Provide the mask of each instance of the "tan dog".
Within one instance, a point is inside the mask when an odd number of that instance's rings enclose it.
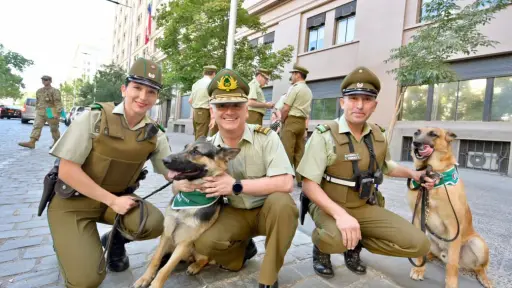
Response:
[[[446,265],[445,287],[458,287],[458,268],[460,267],[474,271],[481,284],[487,288],[492,286],[487,276],[486,272],[489,262],[489,249],[485,241],[473,228],[471,212],[467,202],[463,181],[459,177],[455,166],[456,160],[452,152],[451,143],[456,137],[454,133],[438,128],[422,128],[415,132],[413,141],[411,154],[414,160],[415,168],[423,170],[429,164],[433,172],[442,173],[440,182],[429,193],[429,199],[426,224],[432,232],[446,239],[453,239],[457,232],[457,221],[448,198],[448,194],[460,224],[459,236],[453,242],[446,242],[439,239],[430,233],[428,235],[431,245],[427,258],[431,260],[436,257],[442,260]],[[423,280],[426,266],[411,268],[410,277],[415,280]],[[408,202],[413,212],[419,191],[419,190],[408,190]],[[418,205],[414,220],[415,226],[420,227],[420,210]],[[415,263],[419,264],[422,262],[422,258],[418,258]]]
[[[182,193],[172,190],[176,194],[165,211],[164,230],[157,248],[145,273],[132,285],[137,288],[147,287],[151,284],[150,288],[161,288],[178,263],[182,260],[189,260],[192,256],[195,262],[188,267],[187,274],[195,276],[210,260],[206,257],[195,252],[193,243],[200,235],[214,224],[223,205],[223,198],[219,197],[214,202],[208,203],[207,198],[200,192],[195,193],[186,192]],[[173,179],[178,180],[186,179],[194,184],[201,184],[204,177],[215,176],[222,174],[227,170],[229,160],[233,159],[241,150],[237,148],[217,148],[211,143],[206,141],[204,135],[191,144],[186,146],[184,151],[170,156],[163,160],[166,168],[180,173]],[[172,251],[171,257],[157,274],[162,257]]]

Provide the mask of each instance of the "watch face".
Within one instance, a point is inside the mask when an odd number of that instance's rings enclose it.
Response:
[[[233,186],[233,190],[235,194],[239,194],[242,190],[242,185],[239,183],[235,183]]]

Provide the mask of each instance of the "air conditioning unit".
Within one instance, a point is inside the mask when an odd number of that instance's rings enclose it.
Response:
[[[466,167],[471,168],[478,169],[487,170],[491,171],[499,169],[498,164],[498,155],[495,153],[487,153],[470,151],[469,153],[468,151],[468,156],[467,160]]]

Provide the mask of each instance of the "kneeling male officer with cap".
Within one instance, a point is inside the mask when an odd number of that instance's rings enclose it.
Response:
[[[312,234],[313,248],[313,267],[316,273],[325,277],[332,277],[334,274],[330,260],[330,253],[345,253],[345,261],[348,268],[356,274],[366,274],[366,268],[360,260],[359,253],[363,247],[373,253],[399,257],[417,257],[425,255],[429,250],[430,244],[423,232],[401,217],[383,208],[384,200],[374,186],[383,182],[383,174],[395,177],[412,178],[418,181],[424,172],[412,170],[399,165],[390,160],[387,141],[380,126],[366,122],[377,106],[377,96],[380,89],[379,79],[368,68],[360,67],[349,74],[342,83],[341,90],[343,96],[339,102],[345,113],[339,118],[317,127],[306,145],[305,153],[296,171],[304,177],[301,211],[301,222],[307,210],[310,214],[316,227]],[[434,181],[425,176],[427,183],[423,185],[429,189],[433,187]]]
[[[137,203],[134,192],[147,171],[141,171],[147,159],[151,159],[154,170],[169,180],[176,175],[164,166],[162,159],[171,154],[168,141],[162,128],[145,114],[156,102],[161,88],[162,74],[161,67],[149,60],[139,58],[132,66],[129,75],[121,89],[124,99],[120,104],[108,103],[96,103],[91,106],[91,111],[86,111],[72,123],[50,152],[54,156],[60,159],[58,175],[54,188],[55,193],[48,207],[48,220],[54,246],[66,287],[98,287],[106,277],[102,245],[107,247],[107,238],[113,233],[106,265],[111,271],[118,272],[126,270],[129,266],[129,262],[124,245],[132,240],[145,240],[159,237],[163,231],[164,218],[160,210],[148,202]],[[100,238],[98,234],[97,223],[114,224],[116,214],[122,215],[118,229],[109,232]],[[45,184],[44,198],[47,191]]]

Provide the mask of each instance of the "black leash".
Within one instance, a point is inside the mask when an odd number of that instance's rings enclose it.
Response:
[[[112,229],[108,238],[106,246],[101,258],[98,269],[98,273],[102,273],[106,270],[106,265],[110,260],[110,256],[109,252],[113,241],[113,234],[117,232],[121,234],[121,230],[125,230],[121,222],[122,215],[116,213],[115,221],[112,227]],[[173,181],[169,181],[169,182],[162,186],[156,190],[145,196],[140,199],[133,199],[138,205],[140,209],[140,215],[139,228],[137,232],[132,236],[135,240],[141,234],[146,222],[148,217],[144,200],[148,198],[161,191],[173,183]],[[107,260],[105,260],[105,255],[107,255]],[[101,266],[104,261],[105,265]]]
[[[426,229],[430,234],[434,236],[440,240],[446,242],[453,242],[459,236],[460,230],[460,224],[445,184],[443,184],[448,199],[457,223],[457,231],[455,235],[452,239],[447,239],[440,236],[431,230],[431,229],[427,224],[429,200],[429,190],[422,186],[421,184],[425,183],[424,178],[425,176],[431,178],[434,176],[439,177],[436,172],[432,172],[432,168],[429,164],[426,169],[426,174],[420,177],[420,185],[418,188],[411,188],[411,180],[412,179],[408,178],[407,183],[408,188],[413,191],[420,190],[418,194],[411,222],[413,225],[420,198],[421,200],[421,208],[420,223],[421,231],[425,233]],[[426,263],[426,255],[425,255],[421,264],[417,264],[410,258],[408,258],[409,262],[415,267],[423,267]]]

